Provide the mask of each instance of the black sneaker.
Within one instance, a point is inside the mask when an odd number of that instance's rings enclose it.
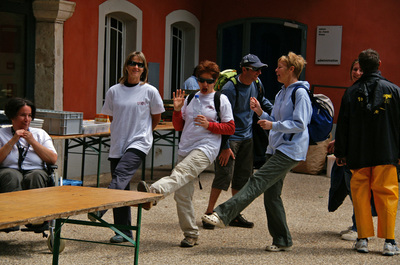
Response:
[[[240,214],[228,224],[231,226],[233,226],[245,228],[253,228],[255,223],[247,221],[243,216],[243,215]]]

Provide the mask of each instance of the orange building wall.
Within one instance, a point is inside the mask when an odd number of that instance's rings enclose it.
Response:
[[[268,17],[292,20],[308,25],[306,59],[308,63],[306,69],[306,79],[311,84],[334,86],[350,86],[349,68],[352,62],[363,49],[372,48],[379,52],[382,60],[381,70],[384,77],[400,86],[399,63],[400,40],[398,27],[400,20],[398,13],[400,9],[400,3],[396,0],[390,0],[377,2],[370,0],[344,0],[332,1],[328,0],[274,1],[253,0],[243,5],[242,1],[233,1],[229,11],[221,15],[221,11],[227,6],[221,1],[207,0],[204,6],[203,13],[207,13],[201,21],[200,54],[200,59],[215,59],[217,46],[216,33],[219,24],[241,18],[258,17]],[[341,65],[337,66],[315,65],[316,33],[317,26],[325,26],[328,25],[343,25],[342,38]],[[316,88],[315,93],[323,93],[331,98],[335,106],[335,122],[339,111],[341,98],[344,93],[344,89]]]
[[[98,18],[99,6],[105,0],[73,0],[76,4],[75,11],[72,17],[65,22],[64,31],[64,110],[84,112],[84,119],[94,119],[96,112],[97,66],[98,43]],[[201,2],[197,1],[177,0],[172,1],[154,0],[141,1],[137,0],[130,0],[143,12],[142,50],[145,55],[148,62],[153,62],[160,63],[160,93],[163,94],[163,87],[165,32],[165,24],[166,16],[175,10],[182,9],[188,10],[199,18],[201,10]]]
[[[306,70],[306,80],[313,84],[336,86],[350,86],[349,69],[351,63],[358,55],[361,50],[368,48],[376,49],[381,54],[383,76],[400,86],[399,64],[398,53],[400,49],[400,41],[398,33],[400,3],[396,0],[387,0],[378,2],[370,0],[340,0],[336,1],[326,0],[299,0],[276,1],[254,0],[246,3],[236,0],[222,0],[218,1],[210,0],[199,1],[195,0],[146,0],[129,0],[143,11],[143,30],[142,49],[149,62],[156,62],[160,64],[160,93],[163,94],[165,39],[165,17],[174,10],[183,9],[194,14],[200,20],[200,51],[199,60],[207,59],[216,60],[217,43],[216,34],[218,25],[223,23],[241,18],[256,17],[271,17],[292,20],[308,25],[306,58],[308,62]],[[96,110],[97,57],[98,23],[98,5],[105,1],[99,0],[74,0],[76,7],[73,16],[66,21],[64,29],[64,110],[77,111],[84,111],[84,118],[93,118]],[[341,65],[336,66],[315,65],[316,33],[317,26],[338,25],[343,25]],[[343,90],[318,88],[315,92],[327,94],[334,102],[337,115]]]

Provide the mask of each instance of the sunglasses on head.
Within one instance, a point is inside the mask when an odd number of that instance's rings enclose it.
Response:
[[[210,84],[214,83],[214,79],[206,79],[199,77],[198,76],[197,81],[200,83],[202,83],[207,82],[205,83]]]
[[[133,61],[128,61],[127,65],[132,66],[136,66],[140,68],[144,68],[144,63],[137,62]]]
[[[262,69],[261,67],[257,68],[258,67],[253,67],[249,66],[245,68],[252,70],[256,72]]]

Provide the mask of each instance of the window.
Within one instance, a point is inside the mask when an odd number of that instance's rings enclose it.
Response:
[[[191,76],[194,67],[198,64],[199,48],[199,41],[200,23],[196,17],[188,11],[182,10],[177,10],[170,13],[166,18],[166,25],[165,32],[166,36],[165,45],[164,85],[163,90],[163,95],[164,99],[171,99],[173,92],[182,87],[184,80]]]
[[[182,69],[183,61],[182,63],[183,39],[183,34],[184,34],[182,30],[178,28],[173,26],[172,29],[172,48],[171,55],[172,53],[171,64],[171,92],[170,96],[172,99],[172,93],[176,91],[176,89],[179,89],[184,80],[183,81],[182,73]]]
[[[103,104],[104,102],[106,93],[109,88],[110,87],[118,83],[118,79],[122,76],[122,69],[125,58],[124,45],[123,41],[124,39],[125,27],[124,22],[115,18],[111,16],[107,16],[105,20],[104,59],[104,73],[103,96]]]
[[[98,45],[97,66],[97,84],[96,107],[96,112],[99,114],[103,105],[106,92],[111,86],[117,83],[122,74],[122,68],[126,57],[130,52],[142,50],[142,11],[133,4],[125,0],[108,0],[99,5]]]

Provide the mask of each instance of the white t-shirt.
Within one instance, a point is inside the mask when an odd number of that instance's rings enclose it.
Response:
[[[40,157],[36,153],[30,144],[28,151],[24,160],[21,167],[24,170],[43,169],[44,163]],[[54,147],[53,142],[50,136],[44,130],[37,128],[29,128],[29,130],[32,134],[35,140],[39,142],[43,146],[49,149],[55,153],[57,153]],[[19,153],[18,148],[16,143],[12,150],[5,159],[0,165],[0,167],[12,168],[18,170],[18,163]],[[5,128],[0,128],[0,143],[1,147],[7,144],[7,143],[13,136],[10,126]],[[19,140],[20,145],[26,149],[28,145],[25,139],[21,137]]]
[[[141,84],[132,87],[128,87],[122,84],[117,84],[113,86],[107,91],[104,105],[101,111],[102,114],[113,116],[113,118],[110,129],[111,133],[111,142],[109,156],[111,158],[121,158],[127,149],[132,148],[138,149],[147,155],[152,145],[153,138],[152,127],[152,119],[151,115],[159,114],[165,111],[162,99],[157,89],[147,83]]]
[[[182,115],[185,122],[181,138],[180,140],[178,154],[186,157],[193,149],[198,149],[204,152],[211,162],[215,160],[219,151],[221,143],[221,135],[212,133],[212,132],[200,126],[198,127],[194,126],[193,115],[193,102],[195,99],[194,97],[187,107],[187,98],[182,109]],[[214,103],[214,93],[204,94],[198,92],[195,94],[199,95],[200,102],[202,103],[202,114],[206,117],[209,122],[217,122],[217,114]],[[220,101],[220,110],[221,122],[228,122],[234,119],[232,112],[231,105],[228,99],[225,95],[221,94]]]

